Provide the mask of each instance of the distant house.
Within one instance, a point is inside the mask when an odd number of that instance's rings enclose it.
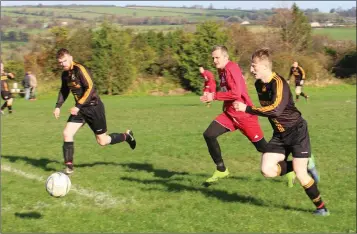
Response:
[[[244,21],[240,24],[243,25],[247,25],[251,23],[248,21]]]
[[[61,23],[62,26],[67,26],[68,24],[68,22],[64,21],[62,22]]]
[[[325,24],[325,27],[332,27],[334,24],[330,22],[327,21]]]
[[[320,23],[318,22],[313,22],[309,25],[311,25],[311,27],[321,27]]]

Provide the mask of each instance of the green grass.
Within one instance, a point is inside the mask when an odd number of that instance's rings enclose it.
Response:
[[[336,40],[349,40],[356,41],[356,27],[352,27],[347,28],[319,28],[313,29],[313,33],[316,35],[326,35]]]
[[[306,87],[305,91],[312,97],[308,104],[301,100],[297,105],[308,122],[313,149],[321,175],[320,191],[331,213],[330,217],[312,217],[311,212],[315,209],[300,186],[288,189],[284,178],[264,179],[259,172],[260,155],[240,132],[229,133],[219,138],[224,159],[231,172],[232,177],[208,188],[202,187],[201,183],[215,170],[207,150],[202,134],[214,117],[220,113],[221,103],[216,101],[211,108],[207,108],[199,102],[198,96],[156,97],[102,96],[106,107],[107,121],[109,132],[121,132],[127,128],[133,129],[138,142],[137,149],[132,151],[126,143],[104,147],[99,147],[86,124],[75,137],[75,160],[76,170],[71,180],[75,189],[63,198],[52,198],[45,192],[44,181],[51,173],[62,169],[62,131],[68,115],[68,109],[74,104],[71,96],[62,108],[62,114],[59,120],[54,119],[52,113],[56,96],[39,95],[39,100],[30,102],[17,98],[14,102],[14,114],[1,116],[2,146],[1,233],[11,232],[60,233],[72,232],[92,233],[107,232],[253,232],[257,233],[296,232],[356,232],[356,105],[355,86],[341,85],[321,88]],[[267,138],[271,138],[271,128],[267,119],[261,118],[260,122]],[[79,188],[85,189],[90,192],[79,194]],[[26,178],[21,171],[35,178]],[[253,99],[257,103],[256,95],[251,91]]]

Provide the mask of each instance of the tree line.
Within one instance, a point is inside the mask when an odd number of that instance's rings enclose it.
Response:
[[[196,30],[191,32],[183,29],[179,29],[165,33],[152,31],[138,33],[130,29],[123,29],[110,22],[103,22],[100,27],[95,29],[87,27],[70,28],[57,26],[50,29],[50,35],[31,38],[31,51],[24,56],[24,69],[34,71],[39,79],[45,81],[58,80],[61,72],[55,58],[56,51],[61,48],[67,48],[77,61],[91,68],[96,86],[100,93],[115,95],[124,93],[138,76],[147,78],[160,76],[177,81],[185,89],[199,94],[202,89],[202,80],[197,67],[202,66],[214,72],[211,55],[211,48],[215,45],[226,45],[229,50],[231,60],[237,62],[241,67],[245,76],[249,77],[250,56],[253,51],[261,47],[270,47],[274,53],[274,70],[286,78],[292,63],[295,59],[303,66],[307,74],[308,79],[325,79],[331,77],[332,68],[343,58],[344,54],[355,50],[355,44],[346,43],[335,48],[333,43],[326,37],[312,36],[310,24],[299,8],[295,4],[292,9],[280,12],[271,19],[271,24],[277,29],[254,33],[237,23],[207,21],[196,26]],[[345,48],[343,51],[337,48]]]

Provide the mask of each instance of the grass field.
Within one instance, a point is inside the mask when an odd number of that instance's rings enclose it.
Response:
[[[352,28],[319,28],[313,29],[313,33],[317,35],[326,35],[330,37],[335,40],[349,40],[356,41],[356,27]]]
[[[62,108],[62,114],[59,120],[53,119],[52,114],[56,96],[39,96],[39,100],[30,102],[17,98],[14,103],[14,115],[1,115],[1,233],[40,232],[50,233],[149,232],[252,232],[287,233],[291,232],[308,233],[356,232],[356,86],[341,85],[321,88],[306,87],[305,91],[312,97],[309,103],[302,101],[296,104],[308,121],[313,149],[321,175],[320,190],[332,215],[328,217],[313,217],[311,213],[314,208],[301,187],[297,185],[289,190],[286,186],[284,178],[264,179],[259,170],[260,156],[246,138],[238,132],[227,134],[219,138],[224,158],[232,176],[211,187],[205,188],[201,184],[215,169],[208,153],[202,134],[213,118],[220,113],[221,103],[215,102],[210,109],[200,104],[198,96],[155,97],[102,97],[106,107],[108,132],[119,132],[129,128],[133,129],[138,142],[137,148],[133,152],[126,143],[104,147],[99,147],[87,125],[75,137],[75,171],[71,178],[73,188],[65,198],[52,198],[45,192],[44,181],[52,173],[62,169],[62,130],[68,115],[67,111],[73,103],[71,96]],[[267,119],[261,119],[261,125],[269,140],[271,136],[271,129]],[[257,104],[256,95],[251,95]]]

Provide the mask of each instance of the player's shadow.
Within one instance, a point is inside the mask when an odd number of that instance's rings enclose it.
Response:
[[[243,195],[236,193],[230,193],[224,190],[214,189],[210,189],[200,186],[189,186],[177,183],[170,179],[139,179],[127,177],[121,177],[121,180],[138,183],[141,183],[145,185],[149,185],[151,184],[155,185],[160,184],[165,186],[167,188],[143,188],[143,190],[149,191],[151,190],[169,192],[174,192],[174,193],[190,191],[191,192],[199,192],[203,194],[207,197],[212,197],[222,201],[223,202],[233,202],[246,203],[251,204],[256,206],[267,207],[280,208],[286,210],[298,211],[302,212],[306,212],[310,213],[312,210],[302,208],[292,207],[288,205],[283,205],[265,204],[263,200],[250,196]]]
[[[189,173],[185,172],[181,172],[171,171],[164,169],[154,169],[153,165],[152,164],[142,163],[124,163],[104,162],[96,162],[92,163],[77,164],[74,166],[78,168],[81,167],[91,167],[99,165],[114,165],[123,167],[128,169],[131,170],[145,171],[149,173],[154,173],[155,178],[156,177],[165,178],[169,178],[175,175],[189,175]]]
[[[42,215],[38,212],[26,212],[18,213],[20,212],[15,212],[14,215],[19,218],[26,219],[38,219],[42,218]]]
[[[266,206],[262,200],[255,198],[251,196],[240,195],[236,193],[228,193],[227,191],[215,189],[207,189],[203,187],[189,186],[173,182],[172,180],[164,179],[155,179],[151,180],[145,179],[139,179],[126,177],[122,177],[121,180],[145,184],[159,184],[164,185],[167,189],[153,188],[147,188],[144,190],[164,190],[170,192],[174,192],[174,193],[187,191],[194,192],[200,192],[208,197],[213,197],[220,200],[224,202],[233,202],[248,203],[253,204],[259,206]]]
[[[36,158],[31,158],[27,156],[21,156],[7,155],[3,155],[0,157],[8,160],[12,163],[14,163],[18,161],[23,161],[36,167],[42,168],[45,171],[54,171],[57,169],[48,166],[48,164],[53,163],[62,163],[58,161],[46,158],[34,159]]]

